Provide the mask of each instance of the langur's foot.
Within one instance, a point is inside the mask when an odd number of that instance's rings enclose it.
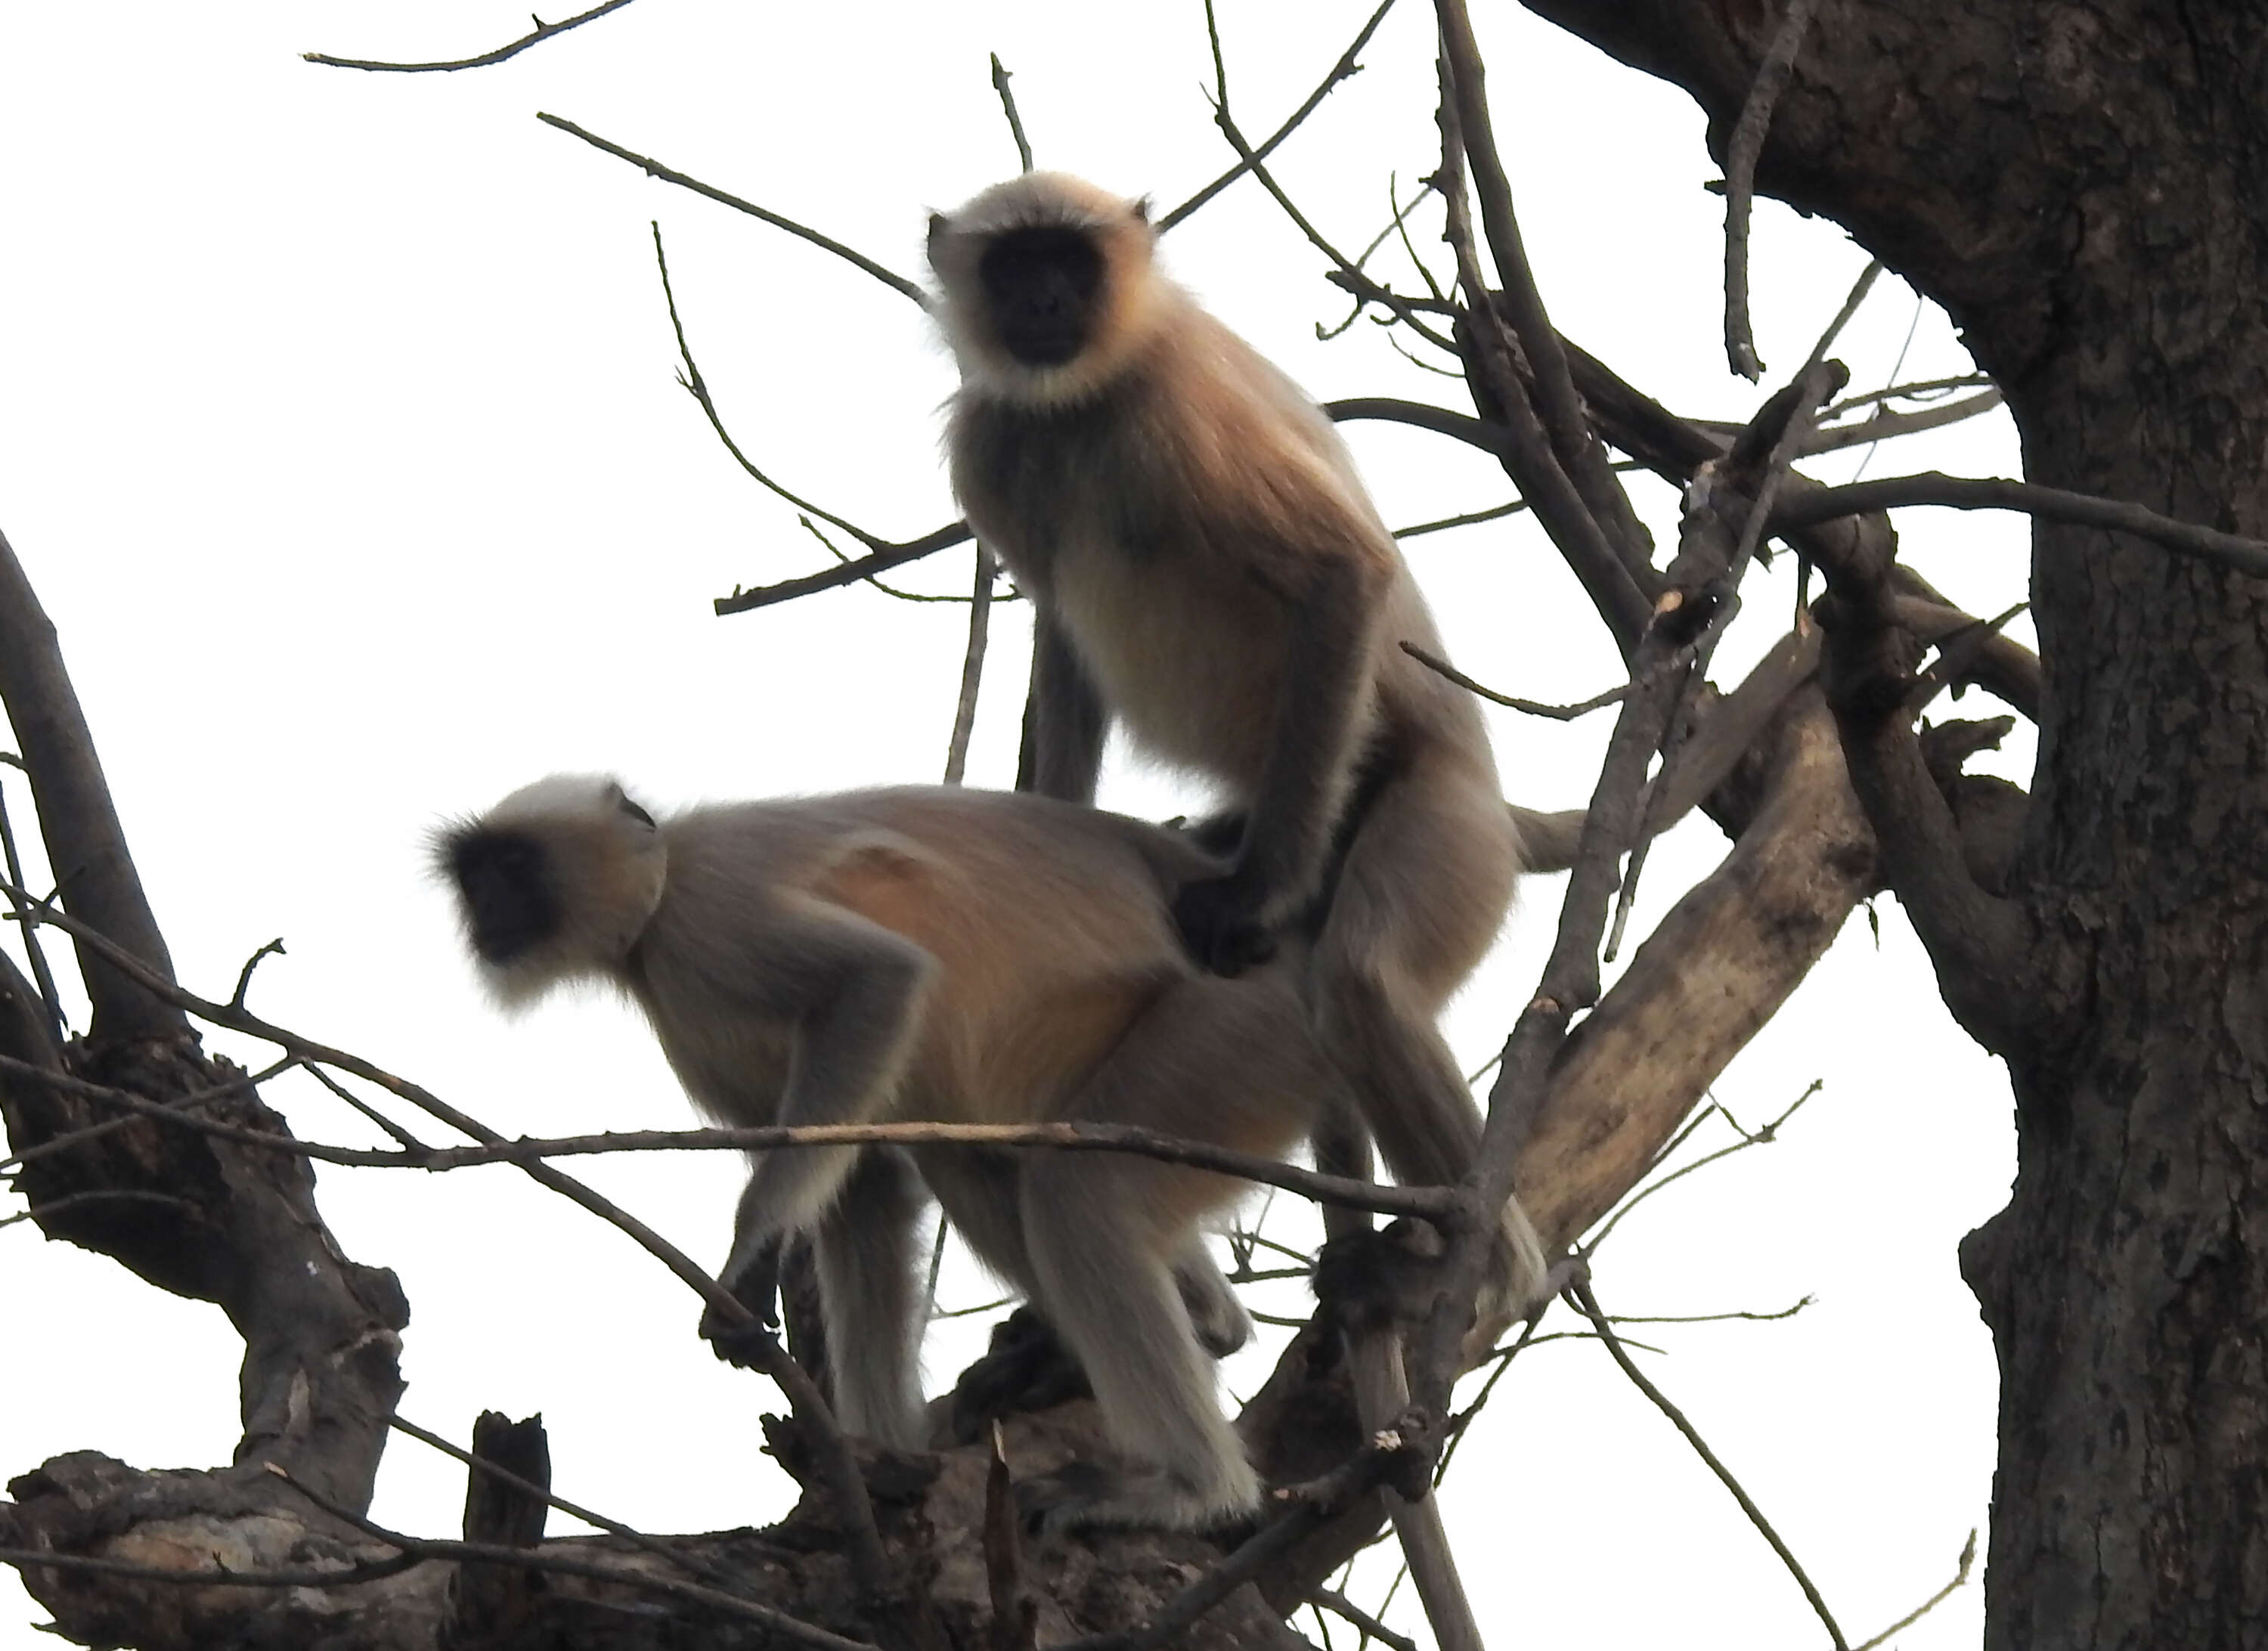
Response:
[[[1248,1464],[1240,1457],[1197,1479],[1152,1469],[1127,1473],[1087,1463],[1078,1463],[1017,1485],[1018,1505],[1027,1527],[1047,1536],[1094,1529],[1147,1529],[1216,1530],[1249,1522],[1261,1507],[1263,1487]]]

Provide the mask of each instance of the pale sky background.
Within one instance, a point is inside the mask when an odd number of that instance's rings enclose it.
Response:
[[[1006,61],[1039,160],[1175,203],[1230,160],[1201,94],[1211,76],[1199,4],[799,6],[647,0],[497,68],[452,76],[372,76],[303,63],[302,50],[414,59],[470,55],[525,31],[524,4],[86,4],[0,12],[0,519],[55,621],[182,980],[224,999],[249,953],[283,935],[252,989],[257,1011],[417,1080],[508,1134],[689,1123],[651,1038],[611,1002],[568,1000],[507,1023],[479,999],[421,855],[429,826],[555,769],[613,769],[651,806],[939,777],[966,609],[898,602],[864,586],[721,621],[711,598],[819,567],[827,553],[733,466],[680,388],[647,225],[658,217],[699,360],[741,445],[786,483],[894,538],[951,520],[935,438],[953,371],[915,306],[832,257],[539,125],[544,108],[920,274],[923,217],[1015,169],[985,55]],[[1990,1496],[1995,1369],[1954,1247],[2005,1201],[2014,1156],[2006,1077],[1950,1025],[1895,902],[1881,901],[1879,941],[1862,917],[1715,1092],[1751,1128],[1825,1080],[1779,1141],[1680,1183],[1617,1231],[1595,1273],[1610,1311],[1681,1316],[1815,1304],[1788,1322],[1631,1327],[1647,1364],[1785,1533],[1856,1642],[1942,1585]],[[754,1425],[777,1396],[696,1340],[695,1298],[615,1232],[501,1167],[437,1176],[321,1168],[320,1205],[350,1256],[398,1271],[411,1303],[403,1414],[461,1441],[481,1407],[546,1416],[559,1493],[659,1532],[766,1522],[792,1500]],[[1470,1591],[1506,1644],[1806,1647],[1825,1638],[1790,1579],[1714,1479],[1594,1343],[1559,1341],[1521,1357],[1476,1427],[1444,1497]],[[1648,392],[1691,415],[1745,417],[1758,393],[1727,373],[1719,342],[1721,206],[1691,103],[1502,4],[1475,7],[1530,256],[1558,324]],[[222,1318],[20,1224],[0,1231],[0,1474],[86,1448],[145,1467],[223,1463],[236,1438],[237,1342]],[[1462,386],[1407,364],[1369,321],[1319,343],[1345,311],[1317,255],[1248,181],[1168,238],[1169,267],[1319,396],[1399,394],[1464,409]],[[1568,702],[1618,680],[1607,638],[1541,534],[1520,517],[1410,544],[1458,663],[1506,692]],[[1278,165],[1278,175],[1341,246],[1358,249],[1436,160],[1430,8],[1407,0]],[[1865,261],[1837,227],[1758,203],[1753,290],[1768,387],[1798,364]],[[1359,27],[1366,4],[1224,4],[1234,107],[1256,139],[1307,93]],[[1416,523],[1508,498],[1494,463],[1434,436],[1372,424],[1348,431],[1389,522]],[[718,1153],[574,1166],[702,1259],[722,1258],[740,1166]],[[1907,558],[1974,612],[1994,613],[2023,593],[2023,524],[1932,511],[1903,519]],[[1837,349],[1860,387],[1968,370],[1946,319],[1886,278]],[[1538,970],[1564,880],[1540,880],[1449,1024],[1469,1065],[1494,1052]],[[1509,792],[1538,807],[1582,802],[1609,725],[1538,723],[1499,712],[1493,726]],[[385,1461],[374,1515],[401,1529],[454,1533],[464,1470],[402,1440]],[[998,609],[970,778],[1011,780],[1027,623]],[[1869,469],[2018,473],[2015,436],[2000,416],[1874,454]],[[1725,849],[1698,819],[1659,846],[1639,899],[1639,932]],[[1727,685],[1786,622],[1792,572],[1758,574],[1717,674]],[[302,1080],[269,1094],[306,1137],[378,1144],[367,1124]],[[1156,815],[1195,804],[1185,783],[1118,764],[1104,800]],[[1975,1645],[1982,1606],[1973,1586],[1896,1642],[1917,1649]],[[982,1340],[982,1318],[932,1330],[932,1391]],[[0,1572],[0,1647],[33,1646],[36,1607]],[[911,589],[965,592],[965,549],[902,574]],[[1632,479],[1659,539],[1674,534],[1671,490]],[[983,1279],[953,1264],[942,1305],[989,1300]],[[1381,1550],[1350,1589],[1374,1604],[1394,1571]],[[1274,1341],[1226,1370],[1248,1393]],[[12,772],[0,785],[26,836],[29,797]],[[1430,213],[1418,248],[1447,269]],[[1808,467],[1847,478],[1856,451]]]

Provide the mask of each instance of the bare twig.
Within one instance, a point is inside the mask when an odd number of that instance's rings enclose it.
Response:
[[[770,585],[744,590],[737,587],[731,594],[713,600],[712,609],[719,616],[755,610],[823,591],[873,579],[874,576],[970,540],[973,533],[964,522],[956,522],[911,541],[888,546],[834,567]]]
[[[1848,1642],[1821,1594],[1772,1525],[1683,1412],[1631,1360],[1599,1304],[1587,1280],[1578,1279],[1566,1294],[1570,1303],[1586,1315],[1623,1372],[1673,1425],[1732,1495],[1791,1574],[1828,1632],[1835,1651],[1850,1651]]]
[[[1738,1322],[1749,1323],[1776,1322],[1791,1318],[1815,1303],[1815,1297],[1807,1294],[1786,1308],[1775,1311],[1735,1310],[1700,1315],[1610,1315],[1610,1321],[1618,1327],[1631,1324],[1690,1324]]]
[[[1528,509],[1527,501],[1516,499],[1485,510],[1437,520],[1393,530],[1393,536],[1399,541],[1503,519]]]
[[[990,54],[990,82],[999,99],[1019,156],[1020,171],[1029,173],[1034,167],[1034,157],[1010,84],[1013,76],[1005,69],[998,54]]]
[[[1587,1259],[1594,1255],[1616,1226],[1641,1203],[1681,1179],[1732,1154],[1775,1141],[1779,1129],[1811,1098],[1823,1088],[1823,1080],[1814,1080],[1784,1112],[1752,1134],[1742,1131],[1720,1105],[1712,1109],[1742,1136],[1737,1143],[1711,1153],[1636,1190],[1615,1210],[1597,1232],[1581,1246],[1580,1254]],[[1655,1165],[1667,1161],[1706,1118],[1705,1111],[1663,1150]]]
[[[996,558],[981,542],[976,551],[976,571],[962,670],[944,774],[944,784],[957,785],[962,782],[985,661],[993,586],[998,569]]]
[[[1158,220],[1158,231],[1161,234],[1180,224],[1275,151],[1314,111],[1337,85],[1361,70],[1358,57],[1395,1],[1382,0],[1322,82],[1276,131],[1233,166]],[[1217,67],[1219,62],[1218,29],[1212,33]]]
[[[917,604],[946,605],[963,605],[972,601],[969,596],[948,593],[918,593],[887,583],[873,572],[862,575],[862,582],[897,601]],[[850,565],[855,559],[836,544],[824,527],[807,515],[799,513],[798,523],[833,556],[838,564]]]
[[[260,962],[269,955],[285,955],[285,947],[280,936],[258,947],[247,959],[241,969],[231,1002],[232,1006],[242,1008],[252,977]]]
[[[1872,416],[1852,424],[1818,427],[1807,439],[1803,450],[1806,456],[1897,438],[1965,421],[2000,407],[2006,399],[1997,387],[1975,395],[1940,406],[1896,413],[1880,408]]]
[[[1594,519],[1641,589],[1651,594],[1650,543],[1621,484],[1607,467],[1604,453],[1573,386],[1567,355],[1550,320],[1526,254],[1508,179],[1494,136],[1486,92],[1485,69],[1464,0],[1436,0],[1445,108],[1450,109],[1501,290],[1492,300],[1482,292],[1467,294],[1469,309],[1504,312],[1530,372],[1535,410],[1556,457]]]
[[[1451,1190],[1436,1187],[1387,1185],[1322,1173],[1134,1125],[1062,1122],[1029,1124],[967,1124],[929,1122],[608,1132],[576,1138],[507,1139],[478,1128],[465,1129],[482,1145],[394,1150],[338,1146],[187,1115],[180,1108],[0,1055],[0,1072],[230,1141],[346,1166],[440,1172],[492,1163],[512,1163],[532,1174],[550,1158],[674,1150],[767,1151],[843,1145],[943,1145],[1123,1153],[1198,1168],[1285,1189],[1322,1203],[1397,1215],[1438,1217],[1453,1204]],[[279,1043],[300,1060],[326,1062],[369,1078],[378,1068],[283,1030],[217,1020],[214,1022]],[[460,1114],[405,1080],[387,1077],[374,1080],[452,1124]],[[183,993],[196,1013],[210,1020],[212,1006]]]
[[[823,590],[851,584],[966,541],[972,535],[965,523],[956,523],[902,544],[889,542],[806,499],[774,480],[748,458],[725,425],[690,349],[675,302],[657,221],[652,226],[659,276],[682,366],[680,381],[703,409],[715,433],[740,468],[760,484],[806,515],[819,519],[851,537],[871,553],[865,557],[843,560],[837,567],[747,592],[740,589],[711,604],[719,616],[771,605]],[[827,543],[807,520],[805,525]]]
[[[1833,417],[1859,408],[1900,399],[1925,399],[1956,390],[1992,385],[1990,374],[1972,373],[1921,381],[1897,383],[1878,389],[1845,395],[1834,402],[1825,410],[1825,416]]]
[[[320,53],[304,53],[303,60],[313,63],[364,70],[409,73],[450,71],[489,66],[504,61],[534,46],[628,5],[631,0],[607,0],[602,4],[556,23],[545,24],[539,17],[532,19],[537,25],[533,32],[494,50],[472,57],[451,61],[413,63],[350,59]]]
[[[1600,614],[1623,658],[1628,662],[1648,623],[1649,600],[1623,547],[1612,540],[1565,466],[1528,395],[1513,357],[1517,347],[1489,292],[1479,261],[1464,184],[1465,144],[1460,123],[1458,93],[1446,55],[1440,61],[1441,92],[1437,115],[1442,143],[1442,166],[1435,179],[1446,207],[1444,234],[1454,254],[1458,284],[1466,301],[1469,350],[1461,353],[1476,385],[1499,416],[1503,439],[1497,455]],[[1421,415],[1404,407],[1400,415],[1418,423]]]
[[[1398,645],[1402,651],[1447,680],[1489,701],[1529,714],[1560,721],[1571,721],[1606,705],[1620,702],[1630,692],[1630,683],[1624,683],[1585,701],[1567,705],[1555,705],[1506,696],[1483,685],[1415,644],[1404,640]]]
[[[1330,1610],[1355,1626],[1368,1640],[1373,1640],[1395,1651],[1418,1651],[1417,1642],[1410,1637],[1395,1632],[1349,1600],[1341,1593],[1328,1588],[1316,1588],[1308,1596],[1314,1603]]]
[[[318,1065],[308,1065],[304,1068],[311,1078],[336,1098],[375,1124],[405,1150],[421,1153],[435,1150],[379,1109],[357,1095]],[[242,1007],[240,1001],[234,1006]]]
[[[1773,533],[1791,532],[1837,518],[1908,507],[1935,506],[1962,510],[2009,510],[2059,521],[2126,533],[2152,541],[2178,553],[2215,563],[2254,577],[2268,577],[2268,542],[2166,518],[2139,505],[2003,478],[1955,477],[1934,471],[1802,491],[1778,501],[1770,527]]]
[[[536,119],[580,139],[603,151],[638,166],[651,176],[683,188],[755,217],[835,254],[926,309],[927,301],[921,286],[814,229],[696,180],[587,131],[571,121],[546,113],[538,113]]]
[[[1748,242],[1755,168],[1776,103],[1789,77],[1816,0],[1788,0],[1786,11],[1767,48],[1735,124],[1727,150],[1724,335],[1730,369],[1754,382],[1761,377],[1762,364],[1756,355],[1749,311]]]
[[[1957,1561],[1955,1574],[1952,1580],[1916,1609],[1879,1633],[1854,1647],[1852,1651],[1875,1651],[1893,1637],[1922,1618],[1969,1581],[1975,1558],[1977,1531],[1971,1529]]]

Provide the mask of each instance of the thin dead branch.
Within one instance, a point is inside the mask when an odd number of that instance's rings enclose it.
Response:
[[[1730,370],[1754,382],[1761,378],[1762,364],[1756,354],[1749,310],[1749,232],[1755,169],[1776,103],[1791,74],[1816,0],[1790,0],[1763,58],[1737,119],[1727,149],[1724,335]]]
[[[1890,439],[1949,425],[1987,413],[2003,405],[2006,398],[1997,387],[1977,395],[1940,406],[1895,413],[1881,408],[1868,418],[1846,424],[1823,426],[1814,431],[1806,440],[1803,451],[1806,456]]]
[[[320,53],[303,53],[303,60],[318,64],[364,70],[404,73],[444,72],[483,67],[502,63],[536,45],[628,5],[631,0],[605,0],[605,3],[556,23],[545,24],[539,17],[532,19],[537,26],[531,33],[492,51],[460,60],[414,63],[350,59]]]
[[[1566,1301],[1587,1316],[1626,1377],[1661,1411],[1727,1490],[1791,1574],[1828,1633],[1836,1651],[1850,1651],[1849,1644],[1822,1595],[1784,1541],[1747,1492],[1677,1406],[1632,1362],[1607,1316],[1600,1308],[1588,1281],[1578,1279],[1566,1294]]]
[[[1004,66],[998,54],[990,54],[990,81],[1002,106],[1020,160],[1020,171],[1028,173],[1034,169],[1034,156],[1011,86],[1012,76]]]
[[[2255,578],[2268,577],[2268,542],[2164,517],[2139,505],[2003,478],[1956,477],[1936,471],[1800,491],[1778,501],[1770,530],[1787,534],[1842,517],[1866,515],[1896,509],[1930,506],[1962,510],[2009,510],[2051,520],[2134,534],[2176,552],[2222,565]]]
[[[1892,1638],[1924,1618],[1969,1581],[1976,1554],[1977,1533],[1973,1528],[1969,1533],[1956,1565],[1956,1570],[1953,1579],[1916,1609],[1881,1632],[1854,1647],[1852,1651],[1874,1651],[1888,1643]]]
[[[1174,228],[1263,161],[1295,131],[1340,83],[1360,71],[1359,55],[1395,2],[1382,0],[1325,77],[1277,130],[1234,166],[1159,219],[1156,225],[1160,234]],[[1217,68],[1220,61],[1218,29],[1211,33]]]
[[[1592,517],[1643,593],[1652,594],[1651,542],[1603,453],[1572,382],[1566,355],[1550,320],[1525,251],[1507,175],[1495,139],[1486,92],[1485,69],[1464,0],[1437,0],[1444,109],[1454,109],[1454,123],[1500,287],[1492,299],[1478,291],[1467,292],[1469,310],[1503,310],[1528,369],[1535,407],[1553,452]],[[1452,177],[1446,168],[1440,176],[1445,187]]]
[[[1398,645],[1401,650],[1444,678],[1491,702],[1529,714],[1557,721],[1572,721],[1593,711],[1620,702],[1630,692],[1630,684],[1624,683],[1582,702],[1565,705],[1554,705],[1507,696],[1483,685],[1415,644],[1404,640]]]
[[[537,120],[578,138],[595,148],[641,167],[648,175],[685,188],[745,213],[803,240],[845,261],[908,299],[927,308],[927,298],[919,285],[816,230],[682,173],[654,159],[638,154],[596,135],[563,118],[539,111]]]
[[[976,550],[976,570],[962,668],[943,779],[948,785],[961,784],[980,691],[989,636],[989,618],[998,564],[990,550],[980,543]]]

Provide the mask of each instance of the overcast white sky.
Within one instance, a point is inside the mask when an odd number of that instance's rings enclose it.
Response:
[[[83,4],[0,12],[0,519],[55,622],[183,980],[219,997],[261,942],[285,938],[253,988],[258,1011],[415,1078],[507,1133],[680,1124],[685,1106],[644,1030],[610,1002],[568,1001],[508,1024],[479,1000],[420,856],[429,825],[555,769],[614,769],[651,805],[938,778],[966,611],[855,589],[721,621],[711,598],[821,566],[827,553],[734,467],[679,388],[647,223],[658,217],[699,359],[743,447],[792,486],[892,537],[949,520],[934,413],[953,376],[915,305],[822,253],[539,125],[548,109],[919,275],[923,217],[1015,168],[985,54],[1007,62],[1040,161],[1177,203],[1231,158],[1209,121],[1201,5],[877,4],[852,8],[647,0],[497,68],[453,76],[372,76],[305,64],[300,51],[410,58],[465,55],[523,31],[526,6],[489,4]],[[1715,1092],[1749,1126],[1825,1080],[1782,1138],[1653,1199],[1600,1255],[1596,1288],[1612,1311],[1683,1316],[1816,1302],[1789,1322],[1633,1327],[1649,1366],[1779,1525],[1856,1641],[1942,1584],[1990,1495],[1994,1365],[1954,1246],[2004,1201],[2014,1156],[2005,1076],[1949,1025],[1894,902],[1874,937],[1863,917]],[[433,1176],[322,1168],[320,1205],[350,1255],[399,1271],[412,1305],[403,1414],[461,1440],[479,1408],[546,1415],[562,1493],[660,1531],[766,1522],[790,1499],[754,1427],[777,1396],[697,1342],[696,1301],[626,1241],[503,1168]],[[1508,1643],[1808,1647],[1824,1638],[1795,1588],[1718,1485],[1594,1343],[1537,1347],[1501,1385],[1445,1494],[1471,1591]],[[1681,411],[1741,418],[1755,403],[1717,343],[1721,209],[1693,107],[1506,5],[1476,7],[1532,262],[1561,327]],[[0,1231],[1,1472],[87,1447],[146,1466],[217,1464],[235,1442],[237,1343],[221,1317],[19,1225]],[[1319,396],[1394,394],[1462,406],[1461,386],[1406,363],[1369,321],[1319,343],[1345,311],[1318,257],[1248,181],[1169,238],[1172,269]],[[1616,681],[1613,651],[1544,540],[1521,517],[1410,545],[1459,664],[1507,692],[1572,701]],[[1279,175],[1341,245],[1359,247],[1436,159],[1429,7],[1403,0],[1365,61],[1281,156]],[[1234,107],[1256,136],[1306,94],[1358,28],[1366,4],[1224,4]],[[1761,352],[1782,373],[1797,364],[1865,261],[1837,228],[1759,203],[1754,285]],[[1371,424],[1349,432],[1389,521],[1419,522],[1508,498],[1494,465],[1429,435]],[[700,1257],[722,1257],[739,1168],[713,1153],[578,1168]],[[1910,513],[1908,559],[1976,612],[2021,596],[2026,534],[2015,520]],[[1946,320],[1885,279],[1840,346],[1859,387],[1967,370]],[[1562,881],[1541,880],[1450,1024],[1472,1066],[1495,1050],[1541,963]],[[1584,800],[1607,729],[1500,717],[1494,726],[1509,791],[1540,807]],[[463,1471],[405,1441],[388,1453],[375,1514],[399,1528],[454,1531]],[[1026,621],[1002,608],[969,777],[1011,779]],[[2000,416],[1874,455],[1870,468],[2017,472],[2014,434]],[[1697,821],[1654,853],[1638,907],[1642,928],[1724,851]],[[1786,563],[1754,587],[1719,680],[1762,652],[1791,600]],[[308,1084],[270,1093],[306,1136],[360,1143],[375,1131]],[[1162,815],[1197,800],[1174,777],[1118,767],[1105,800]],[[1972,1588],[1897,1643],[1973,1646],[1981,1612]],[[983,1337],[981,1318],[933,1331],[929,1375],[941,1387]],[[33,1645],[36,1608],[0,1573],[0,1646]],[[902,575],[912,589],[964,592],[965,549]],[[1667,542],[1675,498],[1638,478],[1638,502]],[[986,1300],[982,1279],[949,1267],[944,1306]],[[1393,1565],[1373,1554],[1351,1591],[1374,1603]],[[1230,1386],[1249,1392],[1273,1352],[1232,1363]]]

